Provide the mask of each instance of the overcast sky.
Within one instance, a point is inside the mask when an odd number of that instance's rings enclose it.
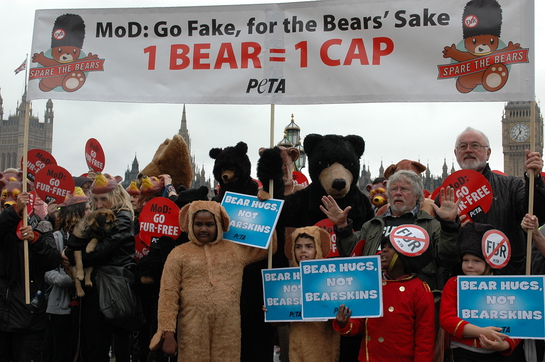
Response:
[[[300,126],[303,136],[310,133],[347,135],[358,134],[367,142],[362,162],[369,166],[373,177],[378,176],[378,169],[382,161],[385,167],[404,158],[416,160],[429,165],[433,174],[440,174],[445,158],[449,169],[454,162],[453,147],[456,136],[469,125],[485,132],[490,138],[492,153],[490,164],[493,169],[503,170],[503,157],[501,145],[501,119],[505,103],[402,103],[283,106],[275,106],[275,142],[282,140],[284,127],[290,123],[292,113],[296,123]],[[136,154],[142,168],[150,161],[158,145],[179,131],[183,105],[85,102],[53,100],[55,113],[54,124],[53,153],[59,165],[76,175],[87,171],[84,155],[84,145],[89,138],[97,138],[106,153],[105,172],[122,175],[131,164]],[[30,51],[35,9],[60,9],[122,7],[219,5],[249,3],[269,3],[274,1],[165,0],[147,1],[110,0],[106,1],[74,1],[60,0],[40,1],[20,0],[16,1],[0,1],[0,41],[2,52],[0,59],[0,85],[4,108],[4,119],[13,114],[24,90],[24,73],[15,76],[13,71],[20,65]],[[269,127],[271,109],[270,105],[199,105],[187,104],[186,108],[189,131],[192,143],[192,151],[199,166],[205,165],[206,174],[211,174],[213,161],[207,156],[210,148],[232,146],[241,141],[248,143],[254,176],[258,148],[269,145]],[[536,0],[535,11],[535,48],[536,86],[536,101],[540,101],[545,93],[545,1]],[[34,113],[43,121],[46,100],[35,100],[33,104]]]

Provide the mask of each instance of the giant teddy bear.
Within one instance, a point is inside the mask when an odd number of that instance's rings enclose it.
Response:
[[[246,266],[244,270],[241,298],[241,323],[242,337],[241,362],[267,361],[272,358],[274,343],[274,327],[264,322],[262,309],[263,303],[261,269],[267,269],[267,261],[263,260]],[[251,163],[247,154],[248,148],[246,143],[240,141],[234,146],[223,148],[214,148],[210,150],[209,154],[214,160],[213,174],[220,187],[219,192],[212,200],[220,202],[227,191],[256,196],[258,192],[258,184],[251,177]]]
[[[162,174],[168,174],[171,176],[173,185],[177,190],[182,184],[186,189],[190,188],[193,175],[188,147],[181,135],[175,134],[172,139],[166,139],[158,148],[152,160],[140,173],[142,176],[158,176]]]
[[[359,230],[365,222],[375,215],[368,197],[361,192],[356,186],[360,172],[360,159],[364,152],[365,143],[361,136],[353,135],[346,136],[310,134],[305,137],[303,144],[308,160],[309,171],[311,182],[309,186],[293,194],[285,196],[285,201],[279,221],[279,228],[285,227],[288,235],[293,228],[314,225],[318,225],[333,233],[333,225],[320,209],[322,196],[330,195],[334,197],[341,208],[351,207],[348,217],[353,220],[354,229]],[[262,182],[264,190],[268,191],[270,179],[276,180],[274,187],[274,198],[284,198],[283,185],[278,185],[283,176],[280,149],[276,147],[263,151],[258,163],[258,179]],[[347,337],[342,339],[341,350],[341,361],[357,361],[361,337]],[[329,255],[338,255],[335,245],[331,245],[333,250]],[[277,229],[278,233],[282,231]]]

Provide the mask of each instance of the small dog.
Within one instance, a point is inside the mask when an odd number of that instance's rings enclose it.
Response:
[[[85,286],[92,286],[91,275],[93,267],[88,267],[84,269],[82,259],[82,251],[84,247],[87,253],[93,252],[96,248],[98,241],[111,233],[115,225],[116,219],[115,214],[110,209],[99,209],[90,213],[79,221],[74,228],[73,235],[80,239],[90,240],[84,244],[75,245],[71,243],[70,247],[77,249],[74,251],[75,265],[71,266],[70,270],[76,286],[77,295],[81,297],[85,295],[80,282],[85,279]]]

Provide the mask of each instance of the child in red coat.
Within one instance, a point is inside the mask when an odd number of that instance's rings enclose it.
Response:
[[[452,277],[447,282],[443,290],[440,309],[440,325],[449,335],[452,361],[502,361],[504,355],[510,355],[520,341],[512,339],[506,335],[499,332],[502,328],[490,326],[484,328],[471,324],[457,316],[457,277]],[[492,269],[485,260],[482,250],[482,238],[487,231],[494,229],[492,225],[470,223],[461,228],[458,236],[460,253],[462,260],[462,270],[465,275],[493,275]]]
[[[435,337],[435,315],[434,298],[428,285],[417,277],[414,273],[408,273],[418,268],[415,262],[418,258],[422,262],[429,254],[423,258],[417,257],[412,258],[397,252],[387,236],[382,242],[381,263],[383,271],[383,317],[378,318],[350,319],[352,312],[345,304],[340,306],[336,319],[333,323],[333,328],[342,335],[349,336],[364,333],[359,354],[359,361],[365,361],[432,362],[434,357]]]

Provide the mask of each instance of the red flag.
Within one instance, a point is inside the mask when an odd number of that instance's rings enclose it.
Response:
[[[19,72],[20,72],[25,70],[26,68],[27,59],[25,59],[23,63],[16,69],[14,71],[16,76]]]

